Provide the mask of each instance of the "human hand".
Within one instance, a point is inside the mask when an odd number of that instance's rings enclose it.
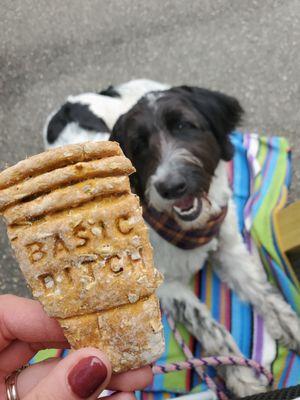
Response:
[[[21,371],[17,380],[18,400],[63,400],[96,399],[105,388],[117,392],[106,398],[110,400],[129,400],[134,399],[133,391],[141,389],[152,382],[152,372],[150,367],[146,367],[120,374],[112,374],[110,364],[105,354],[95,348],[85,348],[73,352],[62,360],[54,358],[31,366]],[[0,400],[6,399],[6,391],[5,378],[28,362],[39,350],[47,348],[68,348],[69,346],[57,321],[48,317],[40,304],[36,301],[9,295],[1,295],[0,300]]]

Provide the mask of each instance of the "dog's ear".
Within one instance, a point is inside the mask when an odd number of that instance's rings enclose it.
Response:
[[[112,141],[118,142],[125,156],[131,160],[133,162],[132,158],[132,154],[129,143],[128,136],[127,116],[128,115],[124,114],[119,117],[114,126],[111,134],[109,140]],[[139,187],[137,173],[133,173],[135,174],[130,175],[130,180],[131,186],[135,189]],[[143,192],[139,192],[141,196],[141,194]]]
[[[234,150],[229,135],[241,122],[244,111],[239,102],[236,98],[224,94],[220,92],[210,90],[196,87],[182,86],[181,89],[186,92],[195,107],[207,121],[219,144],[221,149],[221,158],[227,161],[233,158]]]
[[[114,126],[112,130],[112,132],[109,139],[111,141],[115,141],[119,143],[124,153],[127,157],[131,156],[128,154],[129,150],[126,138],[127,133],[126,124],[126,114],[124,114],[119,117]]]

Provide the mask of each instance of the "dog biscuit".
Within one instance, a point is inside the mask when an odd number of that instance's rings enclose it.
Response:
[[[114,372],[121,372],[147,364],[158,358],[164,350],[164,342],[159,305],[155,292],[163,277],[153,266],[152,250],[138,197],[131,193],[129,176],[134,170],[129,160],[125,158],[118,144],[113,142],[89,142],[54,149],[24,160],[0,173],[0,212],[6,220],[9,239],[21,268],[34,297],[41,302],[48,315],[58,320],[72,348],[92,346],[102,349],[109,356]]]

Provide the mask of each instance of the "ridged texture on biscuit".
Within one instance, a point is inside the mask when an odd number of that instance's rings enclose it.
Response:
[[[84,162],[97,159],[119,155],[122,155],[122,151],[117,142],[110,142],[88,142],[81,144],[70,145],[50,150],[21,161],[15,165],[6,169],[0,173],[0,189],[3,189],[12,185],[40,174],[54,170],[62,167],[80,162]]]
[[[133,173],[133,168],[129,160],[121,156],[113,156],[107,158],[85,162],[81,162],[54,170],[21,182],[20,183],[3,190],[0,193],[0,210],[8,206],[23,200],[33,195],[48,193],[50,190],[82,181],[91,178],[115,176]]]
[[[109,141],[68,146],[53,150],[30,158],[0,173],[0,210],[7,222],[9,237],[21,268],[34,296],[41,302],[49,315],[58,318],[73,348],[92,346],[99,347],[109,355],[114,371],[122,371],[141,366],[154,360],[162,353],[164,345],[159,306],[154,292],[163,279],[160,274],[153,266],[152,249],[149,243],[147,229],[144,223],[138,198],[131,193],[128,175],[134,171],[130,161],[125,158],[117,144]]]

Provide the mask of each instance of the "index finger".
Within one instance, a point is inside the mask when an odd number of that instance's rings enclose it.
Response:
[[[17,339],[24,342],[31,343],[65,342],[66,342],[63,332],[57,321],[47,315],[40,304],[36,301],[11,295],[0,295],[0,352],[13,341]]]

